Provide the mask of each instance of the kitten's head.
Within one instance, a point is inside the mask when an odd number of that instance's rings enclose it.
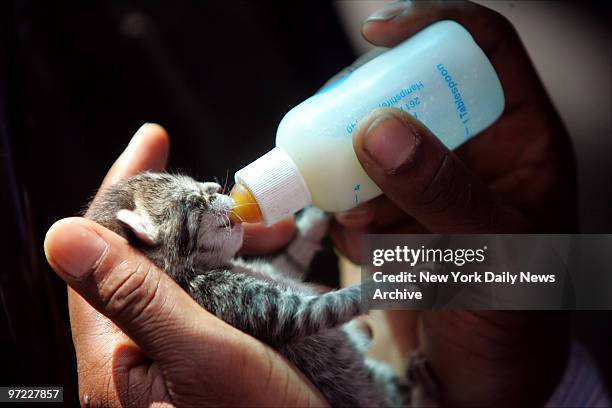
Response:
[[[177,279],[182,277],[195,274],[221,266],[236,254],[242,244],[243,233],[241,225],[232,223],[229,218],[232,202],[229,197],[220,193],[222,187],[216,183],[200,183],[186,176],[146,172],[121,182],[111,187],[93,202],[87,213],[88,217],[123,235],[139,248],[160,267]]]

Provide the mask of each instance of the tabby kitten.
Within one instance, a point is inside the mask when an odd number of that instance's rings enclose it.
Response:
[[[287,358],[303,373],[334,407],[359,407],[398,406],[403,404],[397,379],[390,368],[364,356],[370,339],[351,320],[363,313],[360,285],[329,292],[300,280],[327,229],[328,217],[319,210],[312,208],[305,210],[298,222],[298,235],[286,249],[272,260],[245,260],[235,255],[243,243],[242,225],[231,222],[229,217],[233,201],[221,192],[220,184],[198,182],[188,176],[145,172],[110,187],[94,200],[85,216],[121,235],[167,273],[203,307],[228,323],[268,344]]]

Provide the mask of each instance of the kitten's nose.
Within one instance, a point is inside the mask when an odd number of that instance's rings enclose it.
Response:
[[[215,194],[214,198],[215,199],[210,201],[212,201],[211,206],[213,210],[230,212],[233,206],[233,202],[231,198],[229,196],[220,194]]]

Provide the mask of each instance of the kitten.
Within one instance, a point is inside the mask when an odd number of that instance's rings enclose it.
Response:
[[[271,261],[242,259],[235,256],[243,242],[242,225],[230,222],[232,199],[220,193],[222,187],[215,183],[200,183],[187,176],[145,172],[108,188],[93,202],[85,216],[123,236],[180,284],[200,305],[226,322],[270,345],[300,369],[333,406],[368,407],[403,405],[398,380],[389,367],[364,356],[370,339],[351,320],[363,313],[359,285],[328,292],[300,281],[318,246],[318,242],[326,232],[328,218],[319,209],[307,209],[298,221],[298,235],[284,252]]]

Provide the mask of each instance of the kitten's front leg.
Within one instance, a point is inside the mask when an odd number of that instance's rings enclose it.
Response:
[[[303,278],[315,254],[321,247],[320,242],[327,233],[329,225],[330,216],[318,208],[310,206],[304,209],[297,220],[297,232],[296,236],[286,248],[271,261],[274,268],[283,275],[299,281],[303,280]]]
[[[361,301],[361,286],[358,285],[320,294],[299,292],[289,287],[280,287],[265,281],[256,279],[246,275],[229,270],[203,272],[186,283],[185,287],[196,301],[206,309],[231,325],[265,342],[283,344],[339,326],[350,321],[365,312],[364,305]]]

